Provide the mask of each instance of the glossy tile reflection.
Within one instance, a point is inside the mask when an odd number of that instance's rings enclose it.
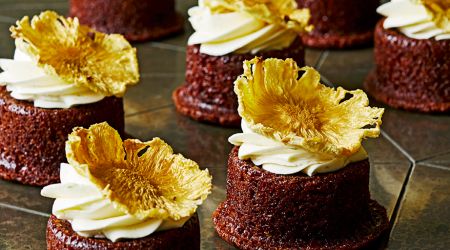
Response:
[[[50,214],[51,212],[51,207],[53,203],[53,200],[40,196],[41,187],[31,187],[23,185],[17,183],[0,180],[0,204],[2,203],[10,205],[42,212]]]
[[[0,249],[25,249],[29,250],[42,249],[46,249],[45,235],[46,229],[47,217],[32,214],[6,208],[0,205]]]
[[[411,177],[400,212],[393,230],[389,244],[389,248],[394,249],[448,249],[449,245],[450,225],[450,188],[450,171],[447,170],[418,165],[415,169]]]

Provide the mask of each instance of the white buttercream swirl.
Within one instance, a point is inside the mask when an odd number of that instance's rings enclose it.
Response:
[[[199,0],[199,6],[189,9],[188,13],[190,17],[189,20],[195,31],[190,37],[188,41],[188,45],[200,44],[200,52],[206,54],[214,56],[222,56],[233,52],[240,53],[250,53],[254,54],[260,51],[271,50],[277,50],[285,48],[291,45],[298,35],[295,31],[286,28],[281,25],[273,24],[269,24],[255,18],[250,14],[238,12],[222,13],[217,14],[212,12],[209,8],[205,6],[202,0]]]
[[[242,120],[241,126],[244,133],[233,134],[229,139],[230,143],[239,147],[238,155],[239,159],[250,159],[256,166],[262,166],[263,169],[272,173],[286,175],[302,172],[310,176],[319,173],[324,173],[336,171],[343,168],[350,163],[363,160],[368,157],[366,152],[363,147],[356,153],[350,156],[333,157],[308,151],[304,149],[287,145],[252,131],[244,120]]]
[[[13,59],[0,59],[0,68],[5,71],[0,74],[0,86],[6,85],[7,91],[11,91],[10,95],[17,100],[22,100],[33,101],[35,107],[46,108],[69,108],[76,105],[94,103],[102,100],[105,96],[95,93],[88,89],[77,86],[66,82],[59,77],[46,74],[44,70],[37,65],[27,54],[16,48]]]
[[[429,39],[435,37],[436,40],[443,40],[450,39],[450,33],[436,26],[433,20],[432,14],[428,12],[425,6],[416,1],[408,0],[393,0],[378,7],[377,12],[382,15],[387,17],[383,25],[384,29],[397,28],[405,35],[411,38],[418,39]]]
[[[56,199],[53,205],[52,212],[57,218],[67,220],[70,222],[73,229],[78,234],[85,237],[105,237],[114,242],[120,239],[132,239],[145,237],[155,232],[182,227],[189,218],[184,218],[180,220],[176,221],[169,219],[148,219],[142,220],[132,215],[117,210],[113,205],[89,179],[81,175],[69,164],[61,163],[60,175],[61,183],[47,186],[42,189],[41,194],[43,196]]]

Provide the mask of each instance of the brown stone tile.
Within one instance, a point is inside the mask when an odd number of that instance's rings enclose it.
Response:
[[[226,196],[226,192],[225,188],[221,188],[214,185],[212,194],[208,198],[198,210],[200,222],[201,230],[201,249],[236,249],[231,246],[220,238],[215,231],[214,226],[212,220],[212,214],[215,210],[220,202],[224,200]]]
[[[402,206],[401,206],[398,217],[392,231],[389,246],[390,249],[447,249],[450,245],[450,210],[448,209],[450,206],[450,171],[441,169],[418,165],[414,170],[406,190]]]
[[[419,113],[415,113],[387,108],[383,117],[383,129],[389,137],[393,140],[411,156],[414,160],[418,161],[445,153],[449,152],[450,146],[450,116],[440,115],[431,115]]]
[[[408,159],[388,140],[381,134],[378,138],[364,140],[363,145],[367,152],[368,152],[370,161],[376,163],[408,163]]]
[[[33,187],[11,182],[0,180],[0,203],[8,204],[14,206],[20,207],[45,213],[51,213],[51,209],[53,202],[53,200],[41,196],[40,193],[41,187]]]
[[[153,47],[148,43],[142,43],[133,45],[137,48],[139,65],[141,74],[152,74],[156,73],[161,74],[184,74],[185,68],[185,51],[177,51],[172,49],[166,48]]]
[[[396,204],[401,192],[402,186],[404,185],[409,169],[411,165],[406,161],[399,163],[375,163],[371,162],[370,185],[371,197],[387,209],[388,218],[392,217]]]
[[[442,167],[449,168],[450,168],[450,153],[445,153],[445,154],[434,157],[430,159],[428,159],[423,162],[420,163],[422,164],[428,164]]]
[[[186,15],[188,14],[186,13],[189,8],[193,6],[196,6],[198,2],[198,0],[176,0],[176,7],[178,11]]]
[[[125,114],[128,115],[172,104],[171,95],[174,89],[184,82],[184,74],[143,74],[139,84],[128,89],[124,98]]]
[[[7,208],[0,206],[0,249],[5,250],[20,250],[25,249],[29,250],[33,249],[46,249],[46,242],[45,240],[47,217],[32,214]]]
[[[199,123],[177,113],[172,106],[165,108],[126,118],[126,131],[133,137],[143,140],[149,140],[154,137],[159,137],[169,143],[173,147],[175,152],[181,153],[185,156],[198,162],[201,167],[206,168],[219,168],[226,166],[227,158],[232,146],[227,142],[228,136],[240,130],[222,128],[211,125]]]
[[[10,20],[9,24],[14,24],[16,20],[20,19],[25,16],[29,16],[31,17],[35,15],[39,15],[42,11],[51,10],[55,11],[61,15],[68,15],[68,1],[55,1],[45,0],[44,2],[38,1],[17,1],[11,0],[5,1],[0,1],[1,5],[0,10],[0,16],[12,18],[14,20]]]
[[[14,47],[15,49],[14,41],[10,36],[9,27],[12,25],[8,23],[4,23],[0,22],[0,58],[12,58],[14,53]],[[1,21],[1,17],[0,15],[0,19]]]
[[[311,49],[306,48],[305,51],[305,64],[308,66],[316,67],[316,66],[323,51],[319,50]]]
[[[341,86],[347,89],[362,89],[363,82],[367,74],[373,67],[373,48],[368,48],[364,49],[327,51],[324,58],[323,62],[319,64],[318,71],[336,86]]]
[[[160,137],[170,144],[176,153],[181,153],[186,157],[190,158],[198,162],[201,168],[208,168],[213,178],[213,192],[198,210],[201,225],[202,249],[234,249],[216,235],[211,218],[212,213],[217,207],[219,203],[225,199],[226,193],[226,164],[231,146],[227,141],[227,137],[239,130],[221,128],[205,124],[198,123],[176,113],[172,107],[167,107],[162,109],[135,116],[127,117],[126,123],[128,133],[137,138],[144,140],[148,140],[156,136]]]

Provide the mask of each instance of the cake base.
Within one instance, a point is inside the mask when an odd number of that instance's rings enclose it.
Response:
[[[11,181],[16,181],[23,184],[41,186],[59,182],[59,171],[61,163],[66,162],[65,149],[65,142],[74,127],[88,127],[93,124],[106,121],[123,135],[124,131],[124,114],[122,98],[107,97],[99,102],[77,106],[67,109],[47,109],[34,107],[33,102],[22,101],[12,98],[4,86],[0,86],[0,178]]]
[[[367,30],[369,31],[358,32],[356,33],[342,34],[324,33],[326,34],[314,33],[306,33],[301,36],[303,41],[304,45],[311,48],[324,49],[339,49],[360,47],[367,46],[373,43],[373,30]]]
[[[386,210],[375,201],[371,201],[369,205],[370,213],[370,217],[364,221],[351,233],[346,237],[331,239],[324,235],[323,239],[319,240],[303,241],[285,242],[283,238],[272,237],[269,235],[260,235],[256,234],[236,217],[237,211],[226,201],[221,203],[217,209],[213,214],[213,219],[217,233],[224,240],[240,249],[246,250],[255,249],[347,249],[365,249],[373,247],[379,244],[378,239],[387,232]]]
[[[213,214],[213,220],[217,233],[225,240],[241,249],[359,249],[374,246],[380,243],[379,239],[389,228],[389,221],[384,208],[370,198],[369,183],[370,165],[368,159],[351,163],[338,171],[308,176],[301,172],[290,175],[280,175],[269,172],[253,164],[251,160],[241,160],[238,156],[239,147],[233,147],[228,160],[227,175],[227,195],[226,199]]]
[[[407,98],[403,99],[397,95],[398,96],[393,97],[389,95],[390,91],[382,88],[383,86],[378,82],[377,75],[375,69],[368,74],[368,75],[364,83],[364,88],[373,98],[394,108],[398,108],[410,111],[417,111],[427,113],[446,113],[450,112],[450,103],[423,102],[421,99],[415,99]]]
[[[172,95],[172,98],[178,112],[195,120],[202,122],[206,122],[220,125],[226,127],[238,127],[241,122],[241,118],[235,110],[229,109],[219,105],[205,103],[195,97],[188,94],[183,84],[175,90]]]
[[[94,250],[101,249],[105,250],[120,249],[141,250],[139,249],[152,250],[170,249],[177,250],[196,250],[200,249],[200,233],[198,216],[195,214],[192,218],[185,223],[183,227],[159,232],[153,234],[143,238],[137,239],[131,239],[115,242],[109,240],[104,238],[89,238],[78,235],[72,228],[68,221],[58,219],[52,214],[47,224],[46,240],[47,242],[47,250],[59,250],[63,249],[80,250]]]

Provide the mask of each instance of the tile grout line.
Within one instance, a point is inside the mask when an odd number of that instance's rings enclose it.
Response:
[[[389,222],[390,226],[389,231],[389,238],[391,238],[396,221],[397,223],[399,213],[402,206],[404,202],[404,200],[412,175],[413,174],[416,167],[416,162],[412,156],[405,150],[394,140],[383,130],[379,130],[381,131],[381,135],[387,139],[394,147],[410,161],[410,166],[407,173],[406,177],[403,183],[398,197],[396,202]]]
[[[397,200],[393,210],[391,218],[389,222],[390,226],[389,233],[389,238],[391,238],[392,237],[393,229],[398,218],[398,215],[403,204],[407,189],[408,188],[410,179],[415,169],[416,165],[414,161],[410,167],[409,167],[407,175],[404,181]]]
[[[326,50],[324,51],[320,54],[319,58],[316,63],[315,62],[314,68],[319,71],[329,54],[329,52],[330,51]]]
[[[173,104],[171,103],[169,104],[165,104],[167,105],[160,106],[153,108],[141,111],[136,112],[131,114],[126,115],[125,117],[127,118],[135,116],[146,113],[155,111],[166,108],[173,106]]]
[[[425,161],[431,160],[435,158],[449,154],[450,154],[450,151],[445,151],[447,152],[442,152],[437,154],[425,157],[416,161],[418,163],[427,162]]]
[[[46,217],[50,217],[50,214],[45,213],[37,211],[30,209],[20,207],[0,202],[0,207],[10,208],[8,209],[10,209],[19,211],[32,214],[41,216]]]
[[[323,83],[329,87],[335,88],[333,87],[335,87],[333,83],[326,77],[322,74],[320,75],[321,77],[321,81],[323,81]]]
[[[411,163],[415,164],[416,162],[412,156],[405,150],[394,140],[387,134],[384,130],[380,129],[381,133],[381,135],[385,137],[390,143],[406,157]]]
[[[447,167],[431,163],[423,162],[421,162],[420,165],[423,165],[427,167],[435,168],[437,169],[450,171],[450,167]]]

